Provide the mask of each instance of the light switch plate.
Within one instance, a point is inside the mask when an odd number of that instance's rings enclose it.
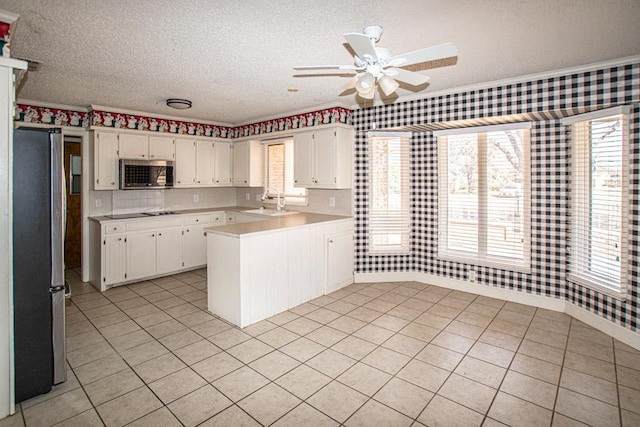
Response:
[[[336,201],[335,197],[330,197],[329,200],[329,206],[331,207],[335,207],[336,203]]]
[[[194,194],[193,197],[193,201],[194,203],[198,203],[199,201],[199,196],[198,194]]]

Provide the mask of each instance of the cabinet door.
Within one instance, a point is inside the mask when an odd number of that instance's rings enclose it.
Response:
[[[335,130],[331,129],[326,129],[315,132],[314,137],[314,151],[313,155],[314,161],[314,183],[316,187],[330,188],[336,186],[336,139]]]
[[[170,228],[166,229],[157,230],[156,242],[157,258],[157,273],[173,272],[182,269],[183,246],[182,243],[182,230],[179,228]]]
[[[120,234],[121,235],[109,235],[105,237],[103,241],[104,267],[102,280],[104,285],[109,285],[125,281],[125,247],[124,236]]]
[[[118,141],[117,134],[106,132],[96,132],[94,140],[94,190],[118,190]]]
[[[195,141],[191,139],[180,139],[176,138],[175,143],[175,153],[176,157],[175,164],[175,178],[174,186],[179,187],[194,186],[195,182],[196,166],[196,154]]]
[[[196,186],[208,186],[212,184],[213,180],[212,165],[213,143],[209,141],[196,141],[196,171],[195,182]]]
[[[148,136],[143,134],[129,134],[122,133],[118,134],[119,144],[119,154],[120,158],[133,159],[147,159],[148,155]]]
[[[148,144],[149,158],[152,160],[175,160],[175,150],[174,139],[173,137],[159,136],[149,136],[148,140]]]
[[[156,273],[156,232],[151,231],[143,233],[127,235],[126,240],[126,280],[132,280],[151,276]]]
[[[295,134],[294,139],[294,182],[296,186],[301,187],[313,186],[314,184],[313,166],[312,162],[313,152],[313,132],[305,132],[301,133]]]
[[[207,239],[204,231],[205,225],[192,225],[183,229],[183,268],[189,268],[204,265],[207,263],[207,254],[206,250],[207,246]]]
[[[213,145],[213,169],[214,185],[219,186],[232,186],[233,156],[232,142],[215,141]]]
[[[341,288],[353,283],[353,234],[352,232],[330,235],[326,237],[326,246],[327,250],[326,265],[326,293],[330,293]]]
[[[234,152],[233,157],[233,185],[236,186],[245,187],[249,185],[249,173],[250,169],[249,160],[249,152],[250,148],[249,141],[234,142],[233,149]]]

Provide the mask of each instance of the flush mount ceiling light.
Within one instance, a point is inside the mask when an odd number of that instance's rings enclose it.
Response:
[[[429,82],[429,77],[417,72],[408,70],[404,68],[415,64],[429,62],[457,56],[457,49],[452,43],[446,43],[405,53],[400,55],[392,56],[390,50],[376,45],[382,34],[383,30],[381,26],[373,25],[364,28],[363,33],[348,33],[344,36],[354,53],[354,65],[328,65],[296,66],[294,70],[339,70],[356,75],[341,90],[355,89],[360,98],[369,99],[374,99],[376,85],[387,97],[398,89],[400,82],[417,89]]]
[[[166,105],[172,108],[181,110],[188,109],[192,107],[192,102],[185,99],[171,98],[166,100]]]

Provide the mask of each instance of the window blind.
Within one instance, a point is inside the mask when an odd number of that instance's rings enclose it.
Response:
[[[410,233],[409,193],[410,163],[410,144],[411,132],[393,133],[370,132],[368,136],[369,148],[369,222],[368,226],[369,246],[369,254],[385,254],[408,253],[410,249],[409,239]]]
[[[530,161],[529,136],[530,122],[433,132],[438,136],[439,192],[439,243],[439,257],[456,261],[527,271],[530,267]]]
[[[569,262],[569,279],[576,282],[615,296],[624,295],[627,276],[627,250],[628,228],[627,217],[628,201],[628,110],[616,108],[574,117],[562,122],[571,126],[572,162],[571,189],[571,216]]]
[[[265,167],[265,188],[274,187],[279,189],[288,202],[299,203],[306,203],[306,188],[294,187],[294,145],[293,140],[288,139],[265,143],[265,159],[264,163]],[[275,192],[270,192],[269,197],[276,197]]]

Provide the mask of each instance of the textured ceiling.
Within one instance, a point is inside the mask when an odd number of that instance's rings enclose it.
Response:
[[[29,73],[17,96],[23,99],[78,106],[93,104],[236,125],[324,106],[357,107],[355,94],[339,95],[347,77],[295,77],[293,65],[352,64],[352,58],[342,35],[348,32],[360,32],[365,25],[379,24],[385,28],[378,46],[389,48],[394,55],[446,42],[453,42],[460,50],[455,65],[420,71],[431,76],[431,84],[417,92],[423,94],[441,90],[626,57],[640,55],[640,0],[380,0],[376,1],[290,0],[267,1],[175,0],[0,0],[0,8],[21,15],[13,35],[12,55],[42,62],[38,71]],[[168,108],[163,102],[171,96],[193,100],[193,108],[182,112]],[[397,92],[398,99],[416,94],[402,87]],[[288,87],[298,87],[298,93],[287,92]]]

